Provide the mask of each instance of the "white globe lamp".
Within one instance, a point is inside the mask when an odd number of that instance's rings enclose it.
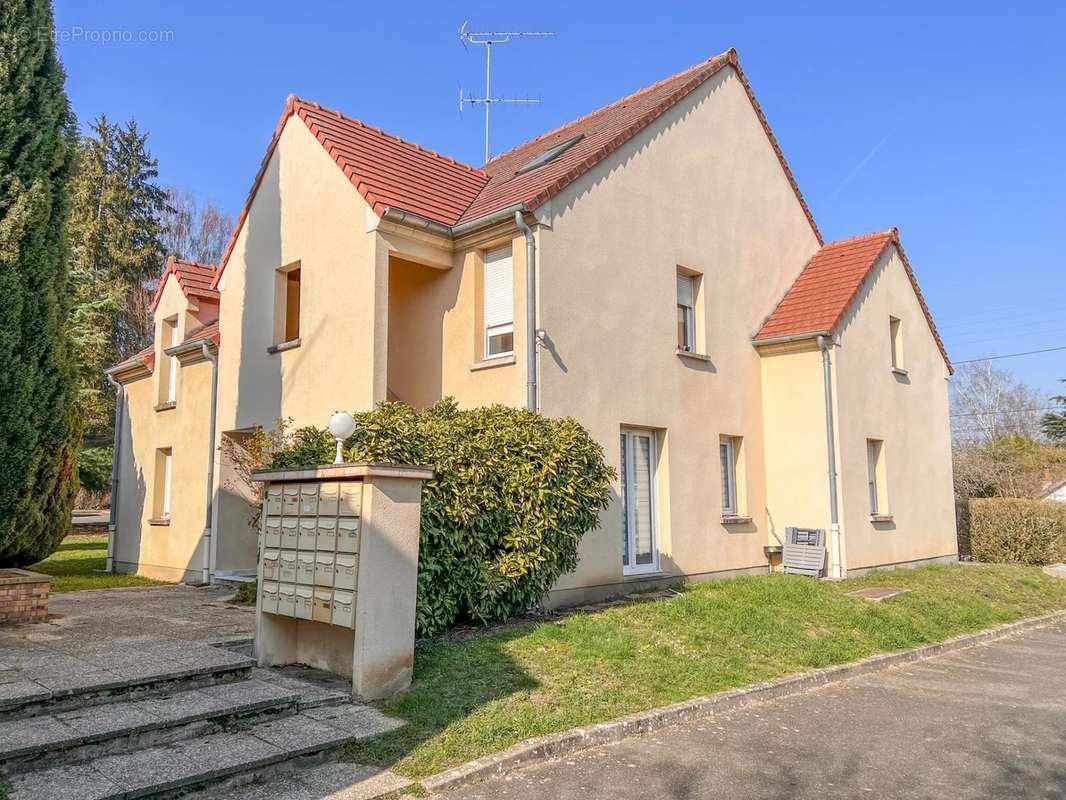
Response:
[[[336,443],[336,448],[334,464],[343,464],[342,448],[343,442],[355,431],[356,423],[352,415],[345,411],[336,411],[329,420],[328,427],[331,434],[335,439]]]

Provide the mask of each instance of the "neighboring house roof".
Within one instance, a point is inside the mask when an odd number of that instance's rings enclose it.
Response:
[[[767,319],[755,337],[756,344],[788,337],[834,333],[859,293],[864,282],[887,247],[896,247],[937,345],[949,369],[953,371],[949,358],[900,241],[898,229],[892,229],[863,235],[826,244],[813,256],[787,293]]]
[[[132,356],[105,370],[105,374],[109,374],[114,376],[133,371],[143,371],[150,374],[154,368],[155,356],[155,349],[153,344]]]
[[[220,334],[219,323],[216,319],[216,321],[203,325],[186,333],[183,343],[197,340],[206,339],[210,341],[217,346],[220,344]]]
[[[378,216],[390,207],[448,226],[472,221],[521,203],[534,210],[622,146],[723,68],[732,67],[737,73],[790,184],[820,244],[822,237],[791,171],[742,70],[735,49],[728,50],[499,155],[479,169],[438,154],[317,104],[290,95],[241,211],[212,284],[216,288],[287,120],[295,114],[303,121]],[[521,168],[548,149],[579,136],[579,140],[541,167],[526,171]]]
[[[169,256],[150,307],[154,313],[160,301],[167,280],[170,275],[174,275],[177,280],[182,291],[186,298],[202,298],[218,300],[219,293],[212,285],[216,270],[215,266],[181,259]]]

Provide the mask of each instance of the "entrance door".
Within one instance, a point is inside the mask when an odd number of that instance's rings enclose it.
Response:
[[[625,575],[659,571],[659,560],[656,523],[657,514],[655,482],[656,440],[654,432],[635,430],[623,430],[620,435],[623,512],[623,565]]]

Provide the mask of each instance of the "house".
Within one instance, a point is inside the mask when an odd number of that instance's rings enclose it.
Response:
[[[195,582],[255,567],[256,541],[228,445],[282,417],[322,427],[336,408],[367,409],[389,398],[421,407],[449,395],[464,406],[503,403],[582,421],[620,474],[599,528],[583,537],[578,568],[558,582],[549,601],[557,606],[668,581],[766,572],[789,526],[821,528],[828,532],[827,575],[840,577],[883,566],[956,560],[947,383],[952,368],[895,229],[825,243],[732,49],[507,151],[479,168],[463,164],[309,101],[290,96],[219,266],[168,262],[154,307],[155,347],[109,370],[120,389],[119,503],[110,554],[114,569]]]

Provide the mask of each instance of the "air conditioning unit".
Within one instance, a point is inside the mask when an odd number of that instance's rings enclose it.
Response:
[[[818,577],[823,573],[826,557],[826,543],[825,530],[794,527],[787,527],[782,560],[783,571],[787,574],[797,574]]]

